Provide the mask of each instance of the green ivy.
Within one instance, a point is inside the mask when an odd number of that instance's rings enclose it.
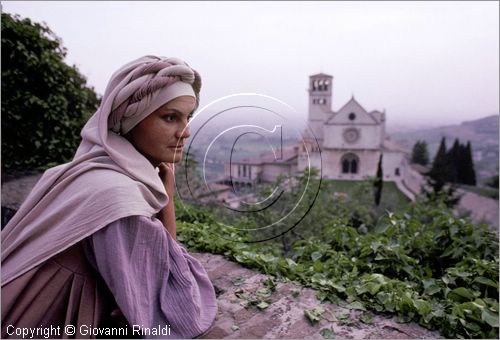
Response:
[[[1,73],[2,79],[1,89],[2,95],[2,170],[23,169],[44,169],[70,160],[79,144],[81,127],[98,106],[98,99],[93,89],[86,86],[86,81],[75,66],[68,66],[64,61],[66,51],[58,37],[44,24],[33,23],[28,19],[24,19],[2,12],[1,19],[2,69]]]
[[[250,268],[258,269],[264,273],[284,277],[315,289],[320,300],[333,302],[348,308],[395,315],[398,322],[415,321],[426,328],[439,330],[444,336],[452,338],[498,338],[498,279],[499,273],[498,236],[485,225],[476,225],[457,217],[441,203],[417,202],[400,214],[387,213],[371,232],[361,233],[347,223],[345,218],[330,217],[328,223],[316,226],[316,235],[294,241],[291,255],[284,257],[274,242],[268,242],[255,244],[242,242],[250,239],[243,231],[217,221],[210,211],[189,206],[179,207],[178,239],[193,250],[206,251],[223,255]]]

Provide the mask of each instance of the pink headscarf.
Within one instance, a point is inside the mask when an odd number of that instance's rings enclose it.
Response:
[[[185,95],[195,96],[198,107],[201,82],[199,74],[184,62],[175,58],[163,58],[152,56],[145,56],[127,64],[113,74],[98,109],[81,131],[82,141],[72,161],[47,170],[1,234],[2,286],[116,220],[129,216],[137,215],[152,216],[167,204],[168,198],[156,168],[122,136],[151,113],[174,98]]]

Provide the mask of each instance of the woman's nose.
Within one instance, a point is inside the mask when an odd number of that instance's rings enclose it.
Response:
[[[185,138],[183,139],[190,137],[190,130],[188,125],[186,124],[187,125],[183,125],[181,129],[179,129],[176,133],[176,137],[180,139],[181,138]]]

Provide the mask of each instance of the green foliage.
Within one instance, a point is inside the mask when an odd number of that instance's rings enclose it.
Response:
[[[324,328],[320,330],[320,333],[324,339],[335,339],[335,334],[333,330],[328,328]]]
[[[2,72],[2,169],[43,169],[70,160],[80,140],[79,134],[84,123],[98,106],[98,100],[94,91],[86,86],[86,81],[76,68],[66,65],[64,61],[66,51],[58,37],[44,24],[33,23],[28,19],[21,19],[3,12],[1,16]]]
[[[439,329],[445,337],[488,338],[498,338],[498,281],[499,268],[497,235],[485,225],[474,225],[463,219],[455,217],[442,200],[434,201],[431,206],[428,201],[422,200],[409,206],[406,211],[399,213],[387,213],[377,222],[371,231],[361,232],[351,224],[346,215],[330,215],[329,221],[323,224],[313,223],[307,226],[314,231],[301,239],[293,240],[290,251],[285,258],[274,241],[254,244],[243,242],[252,240],[245,231],[219,222],[206,211],[200,214],[196,221],[178,222],[178,239],[192,249],[222,254],[235,261],[263,272],[296,281],[315,289],[320,300],[333,302],[347,308],[397,315],[398,322],[407,322],[413,320],[430,329]],[[311,323],[320,317],[319,310],[304,312]],[[335,201],[336,209],[341,209],[346,201]],[[370,323],[370,319],[366,317],[364,322]]]
[[[434,193],[439,193],[448,179],[449,167],[450,167],[447,156],[446,151],[446,141],[444,136],[441,141],[440,145],[433,162],[432,168],[428,174],[431,181],[430,183],[433,189]]]
[[[438,151],[433,162],[432,168],[427,175],[427,184],[433,190],[429,190],[423,187],[423,191],[431,201],[445,197],[447,206],[454,207],[458,202],[460,198],[455,195],[455,190],[454,185],[458,184],[475,185],[476,179],[472,157],[470,142],[465,145],[460,144],[458,139],[455,140],[451,149],[446,152],[446,139],[443,137]]]
[[[308,309],[304,310],[304,314],[306,317],[311,323],[312,324],[314,324],[320,321],[322,314],[326,311],[320,306],[318,306],[312,309]]]
[[[372,207],[373,199],[371,199],[370,194],[373,190],[373,182],[374,178],[368,178],[364,181],[359,182],[336,180],[328,180],[324,181],[330,190],[338,193],[337,195],[341,197],[346,196],[345,200],[354,202],[359,206],[375,208],[376,212],[375,217],[377,218],[386,211],[396,212],[406,209],[410,201],[397,187],[394,182],[384,182],[383,185],[381,201],[379,207]],[[355,208],[354,203],[352,208]]]
[[[242,213],[234,211],[213,203],[205,203],[197,205],[198,209],[188,209],[193,211],[192,217],[202,211],[217,217],[218,221],[230,225],[236,225],[247,233],[249,238],[255,241],[276,237],[279,242],[278,246],[284,255],[293,251],[291,246],[294,241],[315,235],[316,229],[311,226],[318,225],[324,225],[330,222],[333,216],[347,224],[351,225],[362,233],[374,228],[377,221],[386,211],[397,211],[403,209],[409,204],[409,200],[398,190],[394,183],[384,183],[384,194],[378,207],[373,205],[373,193],[374,179],[368,179],[364,182],[320,180],[318,171],[313,168],[310,173],[306,171],[295,178],[283,177],[279,179],[277,183],[264,187],[260,194],[260,199],[265,198],[278,188],[284,188],[284,192],[279,197],[268,209],[251,213]],[[179,177],[175,185],[185,182],[180,170],[175,172]],[[179,194],[184,198],[183,191],[181,187]],[[190,182],[196,182],[194,175]],[[180,214],[187,214],[184,208]],[[300,204],[294,209],[299,200]]]
[[[450,179],[450,175],[452,172],[452,165],[446,151],[446,140],[443,136],[438,151],[434,159],[431,170],[427,174],[427,183],[431,190],[429,190],[425,187],[421,188],[429,201],[444,201],[447,207],[452,208],[458,203],[459,199],[455,194],[455,189],[451,186],[446,184]]]
[[[456,193],[456,189],[451,185],[445,185],[445,183],[441,183],[437,180],[435,180],[430,177],[427,178],[427,184],[432,188],[429,190],[425,187],[422,188],[422,192],[426,197],[429,202],[444,202],[447,208],[452,208],[456,206],[460,200],[461,196]]]
[[[471,144],[469,140],[466,146],[464,150],[464,152],[462,155],[463,166],[463,170],[461,173],[461,177],[459,177],[459,181],[464,184],[472,185],[476,185],[476,176],[473,162]]]
[[[455,140],[453,146],[448,152],[447,155],[449,166],[447,177],[447,181],[450,182],[471,185],[476,185],[476,179],[472,157],[472,153],[470,143],[469,141],[466,145],[462,145],[457,138]]]
[[[423,140],[422,141],[418,140],[414,145],[412,150],[411,161],[412,163],[419,164],[425,166],[429,163],[429,155],[427,147],[427,142]]]
[[[449,151],[446,151],[446,147],[445,138],[443,137],[438,151],[434,160],[432,168],[429,174],[433,188],[436,193],[442,189],[445,183],[457,183],[469,185],[476,185],[476,177],[474,167],[470,142],[465,145],[460,144],[459,140],[455,139],[453,146]]]

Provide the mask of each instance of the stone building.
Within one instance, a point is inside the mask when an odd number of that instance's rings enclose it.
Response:
[[[232,181],[248,185],[260,181],[266,182],[275,180],[279,174],[293,174],[306,168],[310,165],[317,168],[321,168],[323,178],[339,180],[353,180],[358,181],[376,175],[379,160],[381,155],[384,181],[393,181],[403,193],[411,199],[419,192],[423,177],[409,165],[409,156],[408,152],[390,140],[386,133],[386,113],[376,110],[368,111],[353,97],[336,112],[332,110],[333,77],[327,74],[319,73],[309,77],[309,99],[308,120],[309,128],[304,134],[304,138],[293,148],[284,149],[284,157],[280,160],[268,159],[264,157],[232,163]],[[230,170],[228,165],[225,170],[226,179]]]
[[[251,158],[238,161],[234,161],[231,165],[227,164],[225,166],[225,180],[222,181],[223,184],[230,184],[230,182],[234,183],[240,186],[248,185],[249,186],[264,182],[272,182],[276,180],[279,175],[295,175],[297,170],[298,146],[287,148],[283,148],[282,154],[275,158],[272,153],[263,154],[259,157]]]

